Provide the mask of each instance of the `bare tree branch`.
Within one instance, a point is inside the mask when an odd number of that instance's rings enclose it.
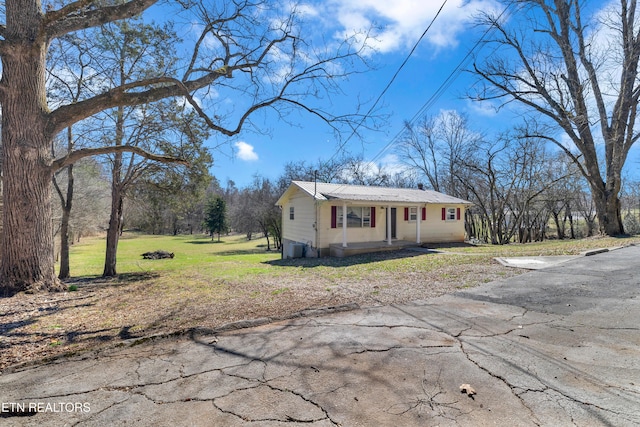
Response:
[[[131,0],[127,2],[113,6],[99,6],[94,9],[90,7],[95,3],[93,0],[78,0],[56,11],[48,12],[45,16],[44,23],[45,33],[48,40],[76,31],[101,25],[107,23],[136,16],[156,3],[159,0]]]
[[[206,86],[222,76],[226,76],[226,70],[216,70],[198,79],[184,83],[174,78],[168,77],[159,77],[123,85],[91,98],[71,104],[62,106],[50,114],[47,131],[53,136],[64,128],[104,110],[120,106],[134,106],[161,100],[166,98],[184,96],[188,98],[193,106],[195,102],[189,92]],[[131,91],[131,90],[148,87],[149,89],[141,91]]]
[[[51,166],[51,170],[54,172],[68,165],[76,162],[83,158],[92,156],[123,152],[130,152],[141,156],[150,160],[166,163],[176,163],[185,165],[189,165],[184,159],[168,156],[159,155],[148,152],[140,147],[123,145],[124,146],[111,146],[92,148],[85,148],[73,151],[61,158],[54,160]]]

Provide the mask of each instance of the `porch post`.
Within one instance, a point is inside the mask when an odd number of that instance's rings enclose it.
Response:
[[[421,242],[421,232],[420,228],[421,212],[421,208],[420,206],[416,208],[416,243],[420,244]]]
[[[391,207],[389,204],[387,207],[387,222],[386,220],[387,226],[387,237],[388,245],[392,245],[392,238],[391,219]]]
[[[343,222],[342,226],[343,230],[343,238],[342,247],[347,247],[347,207],[346,202],[344,202],[342,208],[342,216]]]

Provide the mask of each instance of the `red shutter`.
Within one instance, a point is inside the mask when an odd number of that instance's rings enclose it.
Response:
[[[458,207],[456,212],[457,218],[457,220],[460,220],[461,218],[461,209],[459,208]]]
[[[332,206],[331,209],[331,228],[337,228],[337,208],[336,206]]]
[[[407,221],[409,220],[409,209],[410,208],[406,207],[404,209],[404,220]]]
[[[371,207],[370,223],[370,227],[373,228],[375,228],[376,214],[376,209],[375,207]]]
[[[422,207],[422,213],[421,220],[424,221],[426,220],[426,207]]]
[[[445,221],[446,219],[446,209],[447,208],[443,207],[441,213],[442,211],[442,220]]]

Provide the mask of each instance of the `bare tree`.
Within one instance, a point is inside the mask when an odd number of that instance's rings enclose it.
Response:
[[[105,111],[122,107],[147,104],[171,97],[182,97],[204,118],[213,130],[227,137],[238,134],[258,111],[274,110],[285,119],[288,108],[301,109],[321,119],[336,129],[354,122],[354,115],[333,115],[313,105],[311,101],[314,95],[326,95],[336,91],[342,78],[353,72],[366,69],[363,52],[367,47],[357,35],[332,49],[306,46],[299,20],[304,16],[292,10],[272,0],[221,2],[205,0],[164,3],[164,16],[169,18],[180,15],[197,34],[185,40],[184,49],[190,49],[184,63],[168,66],[161,73],[141,76],[124,84],[112,84],[106,80],[84,99],[58,106],[48,105],[45,80],[48,49],[52,41],[70,34],[78,34],[80,40],[92,40],[94,29],[109,23],[141,15],[158,0],[128,0],[117,2],[76,1],[62,2],[60,8],[49,2],[44,9],[40,0],[6,0],[0,16],[0,56],[2,60],[2,79],[0,83],[0,103],[2,108],[3,216],[4,233],[0,248],[0,278],[2,295],[11,295],[17,292],[62,289],[54,271],[51,201],[51,178],[56,171],[87,156],[131,152],[152,160],[169,162],[177,159],[148,152],[140,147],[108,144],[100,147],[74,149],[60,157],[51,156],[52,142],[58,133],[76,123]],[[232,109],[224,110],[225,104],[208,95],[215,90],[234,100]]]
[[[497,47],[483,62],[474,64],[474,70],[486,85],[470,96],[479,100],[498,100],[507,103],[515,100],[533,114],[543,118],[548,127],[534,135],[555,143],[574,161],[589,184],[597,214],[601,234],[616,235],[624,233],[620,212],[621,172],[630,149],[639,137],[635,124],[640,93],[638,66],[640,59],[640,26],[638,22],[636,0],[618,0],[618,6],[609,6],[590,17],[583,16],[583,2],[572,0],[522,0],[517,2],[505,1],[513,13],[507,21],[488,13],[481,16],[481,23],[496,30],[490,43]],[[597,144],[604,142],[604,158],[599,157]],[[564,134],[570,140],[577,153],[563,141]]]
[[[64,270],[64,255],[63,246],[65,242],[69,246],[75,242],[79,242],[82,237],[93,236],[103,232],[108,222],[109,203],[110,199],[109,183],[101,164],[92,158],[85,158],[73,165],[73,186],[67,182],[69,175],[65,173],[59,174],[54,182],[54,189],[57,185],[65,197],[69,187],[73,189],[72,203],[77,208],[69,209],[65,199],[60,199],[60,203],[53,204],[54,236],[62,236],[63,232],[68,234],[67,239],[61,240],[56,252],[59,256],[60,264],[59,277]],[[68,220],[65,231],[65,222],[62,218],[68,214]]]
[[[229,209],[229,222],[230,228],[236,232],[245,234],[247,240],[251,240],[254,233],[261,231],[257,220],[259,211],[255,208],[252,187],[248,187],[241,189],[231,187],[225,196],[225,200]]]
[[[343,174],[345,166],[349,160],[348,156],[339,158],[332,158],[328,160],[318,159],[315,163],[311,163],[304,160],[293,162],[289,162],[285,165],[284,170],[278,181],[278,186],[281,192],[284,192],[289,185],[291,181],[296,180],[313,182],[314,181],[329,183],[341,183],[343,180]]]
[[[83,97],[83,92],[91,86],[97,75],[92,67],[92,58],[82,46],[78,38],[67,36],[60,39],[51,47],[48,68],[48,85],[49,100],[54,104],[62,104],[66,101],[76,102]],[[70,236],[70,223],[75,191],[74,164],[69,164],[54,173],[52,179],[55,191],[60,202],[61,214],[59,236],[60,234],[60,264],[58,276],[62,280],[70,277],[70,260],[69,256]],[[91,131],[85,127],[76,135],[79,126],[69,126],[64,133],[65,144],[60,144],[55,140],[52,149],[53,156],[65,155],[80,146],[85,147],[88,142],[87,136]],[[60,181],[64,181],[63,187]]]
[[[352,157],[344,158],[341,173],[340,172],[341,182],[354,185],[375,186],[380,186],[384,187],[390,185],[391,174],[387,172],[383,165],[364,160],[364,156],[361,154]]]
[[[272,184],[270,180],[256,176],[250,191],[253,209],[255,213],[255,220],[267,241],[267,251],[271,250],[270,236],[273,239],[274,247],[279,250],[281,241],[281,213],[280,208],[275,205],[280,195],[278,189]]]
[[[544,146],[541,140],[522,136],[522,130],[515,130],[499,136],[495,142],[481,141],[475,145],[474,155],[462,160],[462,165],[456,173],[456,177],[467,192],[467,198],[475,204],[466,220],[471,222],[467,227],[471,237],[497,244],[505,244],[516,238],[521,242],[542,239],[548,218],[542,202],[544,194],[562,178],[547,180],[543,172],[547,164]],[[474,214],[479,217],[473,219]]]
[[[457,183],[456,175],[460,174],[460,169],[463,159],[468,159],[472,154],[468,152],[481,138],[480,134],[471,130],[468,125],[468,120],[466,116],[455,111],[446,111],[436,117],[426,117],[415,126],[409,123],[405,123],[406,131],[397,149],[398,154],[403,163],[411,170],[422,174],[428,181],[431,188],[457,197],[461,196],[461,189]]]
[[[597,232],[596,216],[597,218],[595,204],[589,190],[585,188],[576,193],[576,206],[579,216],[585,221],[586,227],[586,237],[591,237]]]

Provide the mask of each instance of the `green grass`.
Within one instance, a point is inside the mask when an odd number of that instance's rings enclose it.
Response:
[[[542,256],[565,255],[577,255],[584,251],[602,248],[607,248],[640,244],[640,236],[631,236],[627,237],[599,237],[580,239],[548,240],[523,244],[517,243],[512,243],[504,245],[491,245],[487,244],[474,246],[469,245],[462,247],[447,247],[443,246],[442,250],[456,253],[486,255],[494,257],[515,256]],[[436,249],[439,245],[433,245]]]
[[[396,256],[392,254],[368,254],[340,259],[336,258],[281,260],[279,251],[266,252],[266,238],[248,240],[242,235],[223,237],[221,243],[204,236],[155,236],[127,233],[121,238],[118,249],[117,270],[122,281],[153,278],[155,283],[188,285],[192,291],[217,285],[222,290],[227,283],[254,282],[262,276],[296,278],[320,277],[331,286],[346,280],[360,280],[386,274],[427,272],[446,267],[467,264],[471,262],[489,262],[493,256],[532,256],[577,254],[588,249],[629,245],[640,243],[640,237],[618,238],[596,238],[577,240],[553,240],[523,244],[465,246],[461,247],[443,247],[446,252],[464,255],[475,255],[471,261],[468,256],[419,256],[415,254]],[[101,275],[103,269],[105,245],[105,238],[91,238],[72,246],[70,255],[72,277],[96,277]],[[141,254],[146,251],[164,250],[175,253],[175,258],[162,260],[143,260]],[[287,287],[274,291],[273,296],[286,293]]]
[[[186,236],[153,236],[125,233],[119,242],[117,256],[117,270],[120,275],[133,275],[137,274],[169,276],[198,275],[212,276],[214,272],[216,277],[226,279],[240,279],[244,276],[259,274],[270,270],[271,266],[265,262],[279,259],[281,254],[277,251],[266,252],[266,239],[255,239],[248,242],[244,236],[223,237],[221,242],[213,241],[207,236],[190,235]],[[100,276],[103,270],[106,243],[104,238],[90,238],[72,246],[70,252],[70,268],[73,276],[91,277]],[[142,253],[156,250],[164,250],[175,253],[174,259],[154,260],[142,260]]]

